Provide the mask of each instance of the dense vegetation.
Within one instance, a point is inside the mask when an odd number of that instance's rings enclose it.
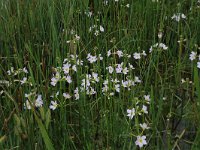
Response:
[[[195,150],[200,148],[200,72],[200,0],[194,0],[83,0],[78,1],[68,0],[0,0],[0,149],[39,150],[47,149],[54,150],[61,149],[65,150],[78,149],[92,150],[97,149],[114,150],[143,149],[154,150],[167,149]]]

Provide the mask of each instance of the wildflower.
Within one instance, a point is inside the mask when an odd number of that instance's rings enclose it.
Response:
[[[130,6],[130,4],[126,4],[126,7],[129,8]]]
[[[114,70],[112,66],[110,66],[106,68],[110,74],[112,74]]]
[[[123,63],[119,64],[117,64],[116,73],[121,73],[123,69],[122,67]]]
[[[107,85],[104,85],[103,89],[102,87],[102,92],[104,93],[108,91],[108,89],[109,89]]]
[[[141,79],[140,81],[139,77],[135,76],[134,82],[139,83],[141,83]]]
[[[28,72],[28,71],[25,66],[23,69],[23,72],[27,74]]]
[[[191,61],[195,60],[197,56],[197,52],[192,51],[189,58]]]
[[[80,39],[80,35],[79,37],[76,33],[75,38],[78,42]]]
[[[143,105],[142,110],[143,113],[148,114],[147,107],[148,106]]]
[[[123,81],[122,79],[122,85],[123,87],[127,87],[128,85],[128,81]]]
[[[129,71],[127,67],[126,66],[123,70],[123,74],[125,74],[126,75]]]
[[[128,63],[130,69],[135,69],[132,64]]]
[[[104,32],[104,28],[100,25],[100,31],[103,32]]]
[[[97,36],[99,35],[99,30],[95,30],[95,34],[94,32],[95,36]]]
[[[67,77],[64,77],[65,79],[69,84],[73,82],[72,81],[71,76],[68,75]]]
[[[64,98],[66,99],[70,99],[71,98],[70,94],[66,93],[63,93]]]
[[[25,104],[24,102],[24,107],[25,109],[29,109],[30,110],[31,109],[31,105],[29,101],[30,100],[26,100]]]
[[[143,130],[148,129],[149,129],[149,128],[146,123],[142,123],[144,124],[140,124],[140,126]]]
[[[186,19],[186,16],[184,14],[178,13],[176,14],[175,14],[170,18],[177,21],[178,22],[182,19]]]
[[[22,85],[26,83],[27,81],[27,77],[24,77],[21,81],[20,79],[21,85]]]
[[[72,69],[73,70],[76,72],[77,72],[77,68],[75,64],[74,66],[73,64]]]
[[[58,106],[57,101],[51,101],[49,108],[53,110],[55,110],[57,107]]]
[[[50,84],[54,86],[57,84],[58,80],[58,79],[54,77],[51,79],[51,83]]]
[[[70,70],[71,64],[67,63],[65,64],[64,64],[62,68],[65,74],[68,74]]]
[[[143,52],[141,53],[144,57],[145,56],[147,55],[145,51],[141,51]]]
[[[79,91],[77,86],[75,90],[74,91],[75,96],[74,94],[75,97],[75,100],[78,100],[79,98]]]
[[[7,71],[7,74],[10,75],[13,73],[14,73],[14,68],[12,66],[11,69]]]
[[[136,59],[141,59],[141,54],[136,52],[133,54],[133,57]]]
[[[117,91],[119,94],[120,90],[120,86],[121,85],[117,84],[115,86],[116,93]]]
[[[199,68],[200,70],[200,62],[197,62],[197,68]]]
[[[98,58],[100,59],[98,60],[103,60],[103,57],[101,55],[100,53]]]
[[[128,119],[132,119],[135,115],[135,108],[131,108],[133,109],[127,109],[127,114],[128,112],[127,116],[130,118]]]
[[[150,95],[144,95],[144,98],[147,102],[148,104],[150,101]]]
[[[110,49],[107,53],[107,57],[109,57],[111,55],[111,51]]]
[[[163,35],[163,34],[160,30],[158,33],[158,38],[161,39]]]
[[[42,95],[38,95],[38,96],[35,102],[35,106],[37,107],[41,107],[43,104]]]
[[[92,72],[93,79],[97,82],[99,82],[99,80],[98,73],[96,73]]]
[[[91,63],[93,63],[97,61],[97,57],[95,56],[93,56],[89,53],[87,56],[88,61]]]
[[[137,136],[137,141],[136,139],[135,144],[139,146],[141,148],[145,145],[147,145],[146,138],[146,136],[142,135],[144,136]]]
[[[120,59],[121,56],[122,58],[123,56],[123,52],[119,50],[116,52]]]

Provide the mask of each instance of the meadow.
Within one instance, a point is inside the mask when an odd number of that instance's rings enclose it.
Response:
[[[200,150],[200,32],[200,0],[194,0],[75,0],[0,0],[0,150],[87,150]]]

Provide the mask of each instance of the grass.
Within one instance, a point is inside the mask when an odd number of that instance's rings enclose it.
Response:
[[[125,149],[140,149],[136,144],[137,136],[146,136],[146,144],[141,149],[190,149],[195,150],[200,148],[199,137],[200,133],[199,126],[200,115],[199,110],[200,93],[199,88],[199,70],[197,66],[198,58],[192,61],[189,58],[192,51],[199,53],[200,45],[200,2],[193,0],[181,0],[152,2],[152,0],[135,1],[121,0],[117,2],[115,0],[105,1],[86,0],[82,1],[58,0],[32,0],[28,1],[0,0],[0,7],[0,119],[0,149],[51,149]],[[128,74],[116,73],[115,67],[123,62],[123,68],[128,67]],[[69,73],[63,73],[63,62],[66,57],[71,65]],[[122,83],[127,80],[134,81],[135,85],[129,87],[123,87]],[[182,12],[186,17],[177,21],[171,17]],[[135,108],[135,114],[131,120],[127,115],[127,110]],[[42,95],[42,107],[35,105],[38,94]],[[93,63],[89,63],[88,53],[99,58]],[[52,79],[56,74],[61,76],[55,86],[52,85]],[[90,85],[96,93],[91,94],[92,90],[85,89],[88,80],[90,80]],[[139,126],[144,122],[151,128],[144,130]],[[72,84],[61,77],[69,75],[72,79]],[[163,42],[169,49],[165,50],[158,45]],[[144,95],[150,95],[150,104],[144,99]],[[54,110],[49,108],[53,101],[57,103]],[[72,97],[67,99],[63,96],[66,91]],[[109,73],[108,66],[114,67],[113,73]],[[142,109],[143,105],[147,107],[148,115]],[[119,57],[118,50],[123,51],[123,57]],[[108,92],[101,91],[107,84]],[[92,77],[92,72],[98,74],[98,78]],[[27,76],[27,80],[23,85],[21,80]],[[30,109],[24,106],[26,102],[30,104]],[[141,58],[135,59],[135,54],[139,54]],[[79,60],[83,60],[83,65],[77,64]],[[76,65],[77,72],[73,70],[72,65]],[[109,49],[112,54],[108,58],[107,54]],[[137,83],[136,76],[140,79],[142,83]],[[78,99],[75,91],[78,86]],[[129,63],[133,65],[134,69],[130,69]],[[151,46],[153,46],[153,52],[149,52]],[[119,79],[119,83],[111,80]],[[77,60],[71,57],[77,55]],[[109,83],[104,84],[107,78]],[[100,53],[103,60],[98,57]],[[28,72],[23,71],[24,66]],[[145,50],[146,56],[142,55]],[[8,70],[12,71],[9,76]],[[24,96],[29,93],[33,95]],[[118,83],[119,88],[117,92]]]

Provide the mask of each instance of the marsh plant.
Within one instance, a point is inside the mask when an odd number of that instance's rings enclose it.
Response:
[[[200,149],[199,136],[200,115],[199,111],[200,95],[199,73],[200,65],[200,1],[194,0],[171,1],[157,0],[132,1],[128,0],[76,1],[64,0],[12,1],[2,0],[0,4],[0,113],[0,149],[42,149],[64,149],[68,150],[75,149],[118,149],[122,150],[135,149]]]

